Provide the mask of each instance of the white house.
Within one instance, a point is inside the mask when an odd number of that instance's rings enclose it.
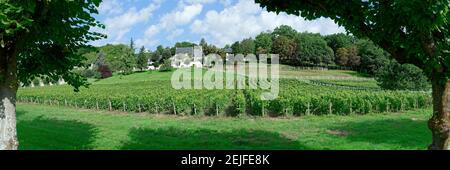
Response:
[[[177,68],[188,68],[193,67],[202,68],[203,66],[203,62],[204,58],[203,54],[203,50],[201,46],[193,46],[195,47],[190,47],[176,48],[176,50],[175,55],[171,58],[170,59],[172,63],[172,67]]]

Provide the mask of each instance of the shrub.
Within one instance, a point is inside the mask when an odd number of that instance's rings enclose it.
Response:
[[[32,84],[35,86],[39,86],[40,84],[40,79],[36,78],[32,81]]]
[[[228,115],[233,116],[237,116],[241,115],[245,113],[245,97],[242,91],[238,90],[235,93],[234,97],[232,98],[231,105],[228,110],[229,111],[226,111]]]
[[[101,75],[99,77],[103,79],[106,78],[110,77],[112,76],[112,72],[108,66],[109,65],[101,65],[97,68],[97,72]]]
[[[97,71],[90,69],[77,69],[73,71],[73,72],[78,74],[86,78],[97,78],[99,77],[99,73]]]
[[[410,64],[406,64],[402,65],[394,61],[392,61],[377,72],[376,77],[375,77],[378,82],[379,86],[384,89],[393,90],[425,90],[428,88],[428,84],[427,79],[422,70],[415,66]]]
[[[166,59],[162,65],[160,67],[159,71],[161,72],[165,72],[173,70],[173,68],[171,64],[172,64],[170,59]]]

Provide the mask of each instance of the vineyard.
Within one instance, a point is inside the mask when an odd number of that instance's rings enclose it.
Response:
[[[360,90],[349,88],[343,88],[339,86],[330,86],[318,83],[308,83],[293,79],[280,79],[280,95],[276,100],[264,101],[260,99],[261,90],[248,89],[240,90],[229,90],[185,89],[177,90],[172,88],[169,73],[139,73],[138,77],[131,75],[133,80],[141,80],[128,82],[126,77],[122,80],[116,76],[102,81],[95,82],[88,88],[84,88],[76,94],[70,86],[53,86],[30,88],[21,88],[18,93],[17,101],[22,102],[90,109],[116,111],[157,113],[183,115],[220,115],[235,116],[242,115],[265,116],[289,116],[334,114],[338,115],[353,114],[364,114],[372,112],[394,112],[427,107],[431,105],[431,98],[429,93],[425,92],[372,90]],[[147,79],[141,77],[148,77]],[[116,79],[116,81],[109,80]]]

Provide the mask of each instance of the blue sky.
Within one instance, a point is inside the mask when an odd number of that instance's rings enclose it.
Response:
[[[107,39],[94,42],[92,44],[97,46],[102,45],[123,43],[128,44],[132,37],[138,46],[145,46],[147,49],[154,50],[157,45],[170,46],[179,41],[187,41],[198,43],[201,38],[205,38],[208,43],[214,44],[220,47],[248,37],[253,37],[263,31],[272,30],[280,25],[289,25],[299,31],[304,32],[304,31],[324,34],[329,34],[345,32],[343,28],[338,26],[331,20],[322,18],[314,21],[306,21],[301,17],[289,15],[282,13],[278,15],[274,13],[269,13],[260,7],[251,0],[103,0],[99,10],[99,15],[94,15],[98,20],[105,24],[107,28],[103,30],[94,29],[108,35]]]

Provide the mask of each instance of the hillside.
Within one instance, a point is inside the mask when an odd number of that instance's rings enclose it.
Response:
[[[75,94],[70,86],[51,86],[19,89],[18,100],[23,102],[70,106],[69,107],[138,112],[161,113],[191,115],[240,115],[244,114],[266,116],[264,115],[279,116],[314,114],[320,115],[325,114],[363,114],[371,112],[380,112],[399,111],[430,106],[430,98],[428,93],[424,92],[400,91],[384,91],[378,88],[375,81],[371,78],[363,77],[356,73],[351,71],[332,70],[328,71],[314,70],[295,70],[291,67],[281,65],[279,97],[275,100],[265,101],[260,99],[260,94],[266,90],[259,89],[241,89],[225,90],[215,89],[209,90],[185,89],[177,90],[172,88],[170,79],[173,72],[163,72],[151,71],[137,73],[125,76],[118,75],[102,80],[94,80],[89,88],[82,88],[80,92]],[[326,83],[317,83],[318,80]]]

